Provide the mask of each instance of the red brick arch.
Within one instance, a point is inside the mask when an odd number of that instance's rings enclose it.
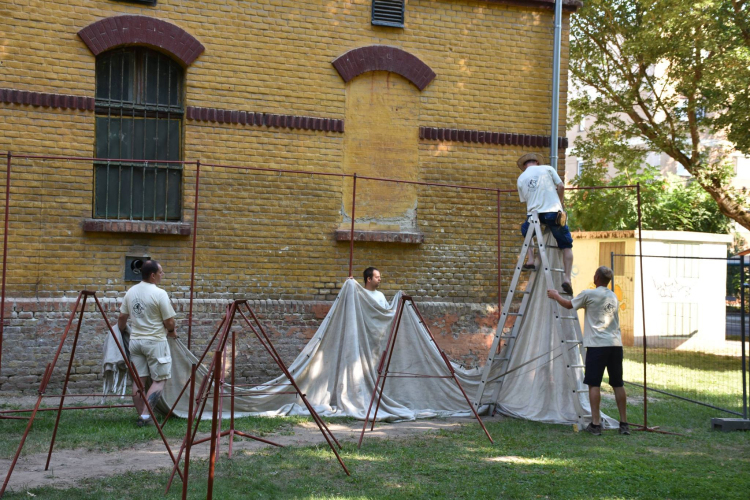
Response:
[[[381,45],[372,45],[351,50],[336,58],[332,63],[344,81],[348,82],[360,74],[371,71],[388,71],[401,75],[421,90],[427,87],[436,76],[435,72],[426,64],[415,56],[397,47]]]
[[[197,39],[181,28],[173,24],[152,17],[135,15],[123,15],[106,18],[89,25],[79,31],[78,35],[91,51],[95,55],[116,47],[126,45],[145,45],[159,49],[169,54],[185,66],[189,66],[205,49]]]

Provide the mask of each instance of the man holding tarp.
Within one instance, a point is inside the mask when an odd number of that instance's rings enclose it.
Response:
[[[546,294],[567,309],[585,309],[584,345],[586,351],[584,384],[589,385],[589,396],[592,414],[592,421],[585,430],[595,435],[601,435],[602,430],[600,410],[601,393],[600,388],[605,368],[609,377],[609,384],[613,387],[620,418],[619,433],[629,436],[630,432],[626,417],[626,395],[623,378],[623,351],[619,321],[619,302],[614,292],[607,288],[613,276],[612,269],[602,265],[595,272],[594,279],[595,289],[585,290],[571,300],[563,299],[555,289],[549,289]]]
[[[146,397],[152,409],[156,407],[167,380],[171,378],[171,355],[167,337],[176,338],[175,327],[175,312],[165,291],[157,286],[164,275],[161,264],[153,260],[147,260],[141,267],[142,282],[128,289],[121,307],[117,325],[122,332],[126,327],[129,318],[131,320],[130,357],[145,388],[150,377],[152,383],[148,390]],[[144,402],[137,392],[139,386],[133,381],[133,402],[139,414],[137,425],[141,427],[153,424]]]

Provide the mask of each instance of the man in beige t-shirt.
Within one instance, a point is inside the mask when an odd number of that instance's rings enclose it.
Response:
[[[130,318],[130,342],[129,347],[131,360],[145,388],[150,378],[151,383],[146,396],[152,410],[161,396],[165,383],[171,376],[171,356],[167,336],[177,338],[175,331],[175,313],[166,291],[157,287],[165,273],[157,261],[147,260],[141,267],[142,281],[128,290],[121,305],[118,326],[121,331],[125,329]],[[142,427],[153,423],[142,399],[137,394],[138,387],[134,380],[132,388],[134,404],[140,415],[137,424]]]
[[[586,347],[585,372],[584,383],[588,385],[592,414],[592,423],[584,430],[601,436],[600,403],[601,398],[600,389],[605,367],[609,377],[609,383],[613,388],[620,417],[619,433],[628,435],[630,432],[626,417],[626,397],[623,378],[623,352],[619,320],[619,304],[616,295],[606,287],[613,278],[613,271],[604,265],[596,270],[594,277],[595,289],[583,291],[571,300],[563,299],[556,290],[548,290],[547,295],[567,309],[585,309],[584,347]]]

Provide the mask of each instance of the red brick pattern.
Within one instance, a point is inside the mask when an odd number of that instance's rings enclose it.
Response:
[[[93,23],[79,31],[78,35],[91,51],[95,55],[119,46],[136,44],[154,47],[167,52],[188,67],[206,48],[199,41],[183,29],[173,24],[151,17],[135,15],[123,15],[121,16],[109,17]]]
[[[332,63],[344,81],[348,82],[358,75],[371,71],[388,71],[401,75],[422,91],[433,81],[436,76],[435,72],[426,64],[415,56],[396,47],[383,45],[372,45],[350,50],[336,59]]]
[[[422,140],[446,142],[457,142],[502,145],[532,147],[550,147],[550,136],[528,134],[506,133],[472,130],[454,129],[434,127],[425,127],[421,126],[419,132],[419,138]],[[568,141],[567,137],[558,137],[558,147],[565,150],[568,146]]]
[[[85,219],[83,222],[83,230],[87,232],[137,233],[168,235],[189,236],[191,233],[191,226],[189,223],[177,222],[143,221],[123,220]]]
[[[282,128],[304,130],[335,132],[344,133],[344,119],[339,119],[276,114],[212,108],[207,108],[187,106],[187,120],[219,123],[238,124],[249,126],[265,126],[271,128]]]
[[[11,89],[6,89],[0,88],[0,102],[14,104],[18,104],[47,107],[51,108],[84,110],[93,111],[95,102],[94,98],[90,97],[45,93]]]

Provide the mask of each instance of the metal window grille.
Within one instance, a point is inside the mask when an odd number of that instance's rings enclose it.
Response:
[[[404,28],[405,10],[405,0],[372,0],[372,17],[371,24],[374,25]]]
[[[165,55],[144,47],[132,47],[109,51],[97,57],[96,66],[96,158],[102,159],[94,161],[94,217],[113,219],[158,220],[179,220],[181,216],[182,186],[182,165],[162,162],[181,159],[182,120],[184,115],[183,96],[184,72],[180,65]],[[147,163],[127,162],[128,159],[155,160]],[[107,161],[108,158],[122,161]]]

